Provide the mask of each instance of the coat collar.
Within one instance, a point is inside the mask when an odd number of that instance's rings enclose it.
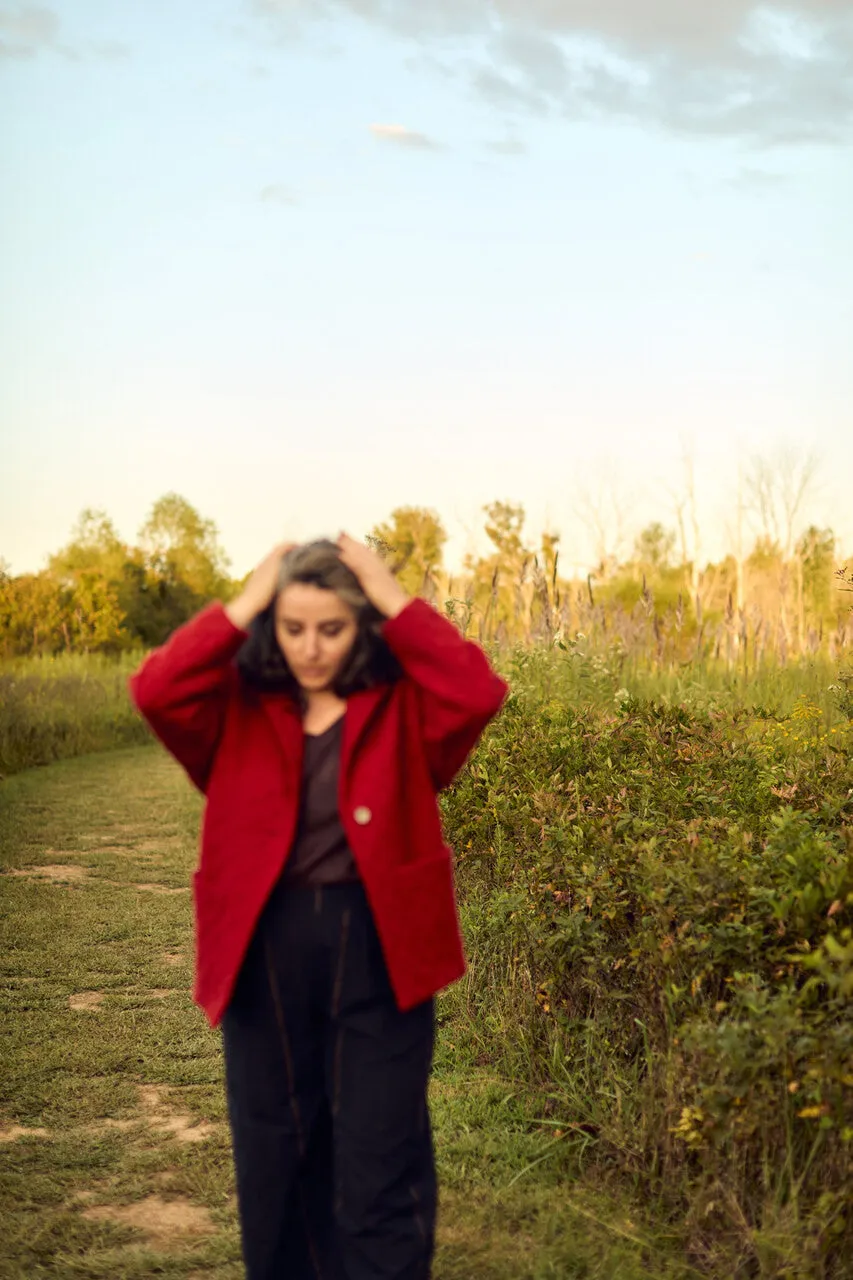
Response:
[[[299,705],[292,697],[278,693],[261,693],[259,697],[260,705],[271,723],[288,765],[301,767],[302,745],[303,740],[301,711]],[[381,684],[351,695],[347,700],[343,729],[342,752],[342,766],[347,765],[354,754],[376,711],[384,701],[390,688],[389,684]]]

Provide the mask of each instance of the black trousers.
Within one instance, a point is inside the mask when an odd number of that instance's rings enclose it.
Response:
[[[360,883],[312,889],[278,886],[264,909],[223,1022],[227,1093],[247,1280],[428,1280],[434,1239],[436,1182],[426,1094],[433,1049],[434,1021],[432,1000],[404,1013],[397,1009],[369,907]]]

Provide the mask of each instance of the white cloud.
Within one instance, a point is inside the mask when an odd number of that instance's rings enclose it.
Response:
[[[412,130],[399,124],[391,124],[373,123],[369,127],[372,134],[377,138],[391,142],[399,146],[412,149],[429,150],[437,149],[438,144],[426,135],[420,132]]]
[[[59,30],[59,23],[55,14],[50,10],[41,6],[28,4],[19,4],[12,8],[0,8],[0,54],[13,57],[31,57],[41,49],[53,45]]]
[[[15,58],[32,58],[46,50],[59,55],[68,61],[78,63],[90,59],[108,61],[124,60],[131,55],[131,49],[125,43],[111,39],[100,39],[76,48],[59,42],[60,22],[55,12],[38,4],[20,3],[13,7],[0,7],[0,57]]]
[[[853,0],[707,0],[468,0],[317,0],[299,6],[288,0],[253,0],[255,11],[274,21],[277,12],[302,22],[345,8],[363,20],[418,42],[424,58],[454,77],[464,77],[474,90],[504,112],[537,112],[626,119],[678,131],[732,136],[766,143],[849,139],[853,134]],[[463,41],[467,58],[454,60]]]

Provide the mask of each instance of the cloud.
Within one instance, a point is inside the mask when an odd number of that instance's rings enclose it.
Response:
[[[60,23],[56,13],[42,6],[24,3],[11,8],[7,7],[0,8],[0,57],[28,59],[48,50],[71,62],[82,62],[87,60],[114,61],[126,59],[131,53],[130,47],[122,42],[108,39],[94,41],[78,48],[59,42]]]
[[[252,0],[256,12],[269,20],[308,21],[312,15],[329,15],[342,9],[418,44],[421,60],[438,64],[505,114],[548,113],[576,118],[629,120],[677,132],[735,137],[763,144],[849,140],[853,133],[853,0],[719,0],[458,0],[313,0],[300,6],[296,0]]]
[[[388,124],[374,123],[369,126],[371,133],[377,138],[388,141],[405,148],[423,150],[437,150],[438,144],[426,135],[397,124]]]
[[[279,184],[269,184],[262,189],[259,196],[260,202],[289,207],[297,207],[300,203],[298,197],[289,189]]]
[[[59,28],[59,20],[51,10],[37,5],[19,4],[12,8],[0,7],[0,56],[23,58],[32,57],[42,49],[54,46]]]
[[[739,170],[730,180],[730,185],[737,190],[751,194],[760,194],[764,192],[776,192],[788,185],[789,180],[787,175],[756,168],[752,166],[742,166]]]
[[[517,138],[512,137],[508,137],[500,140],[491,141],[485,144],[487,149],[497,154],[508,156],[515,156],[522,155],[527,153],[527,148],[523,141]]]

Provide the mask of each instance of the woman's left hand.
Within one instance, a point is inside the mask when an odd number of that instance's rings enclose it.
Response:
[[[365,594],[378,611],[389,618],[397,616],[409,601],[409,597],[394,577],[379,555],[366,545],[355,540],[345,533],[341,533],[337,541],[340,559],[356,576]]]

